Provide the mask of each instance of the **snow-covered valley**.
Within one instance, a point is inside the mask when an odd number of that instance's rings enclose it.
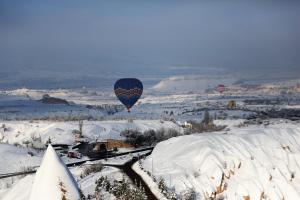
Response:
[[[187,78],[172,78],[164,80],[153,87],[145,89],[145,93],[128,114],[111,92],[103,92],[87,88],[64,90],[41,90],[33,89],[1,90],[0,95],[0,156],[2,157],[0,165],[0,175],[7,175],[7,173],[22,172],[39,169],[48,144],[68,146],[68,150],[56,150],[64,163],[71,163],[88,159],[88,155],[74,157],[73,153],[80,150],[72,149],[79,143],[104,143],[110,140],[132,142],[129,146],[119,148],[118,153],[133,150],[137,147],[156,145],[151,155],[141,159],[142,153],[135,153],[105,160],[89,162],[71,167],[70,171],[77,183],[83,195],[95,200],[97,196],[106,199],[121,199],[116,189],[127,185],[130,189],[126,192],[140,194],[140,199],[147,199],[142,191],[122,170],[110,165],[123,165],[134,158],[139,160],[132,167],[146,183],[157,199],[226,199],[230,200],[239,199],[243,200],[268,199],[300,199],[300,145],[300,117],[299,113],[300,98],[298,89],[294,87],[296,81],[273,83],[265,83],[254,86],[233,83],[232,79],[228,77],[228,85],[222,94],[213,87],[217,82],[208,82],[204,90],[197,87],[191,91],[178,87],[187,80],[191,86],[196,81],[207,81],[196,77]],[[29,174],[0,179],[0,199],[9,200],[29,200],[36,174]],[[53,104],[41,101],[45,94],[64,104]],[[208,114],[208,126],[202,124]],[[78,142],[78,132],[80,132],[80,137]]]

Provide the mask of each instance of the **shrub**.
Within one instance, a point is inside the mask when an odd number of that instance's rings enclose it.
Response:
[[[194,188],[192,188],[188,189],[189,190],[183,192],[181,195],[181,199],[184,200],[196,200],[197,198],[197,194]]]
[[[192,124],[192,128],[187,130],[185,130],[185,134],[198,133],[207,132],[220,131],[227,127],[225,126],[219,126],[215,125],[212,121],[210,123],[206,124],[206,121],[202,122],[190,121],[188,123]]]
[[[149,129],[151,130],[147,130],[142,133],[142,132],[135,130],[126,130],[121,132],[121,135],[126,137],[126,142],[136,147],[143,146],[151,146],[156,144],[157,143],[167,139],[181,135],[177,130],[173,129],[161,129],[154,131],[156,130]]]
[[[100,172],[103,168],[102,164],[98,163],[99,164],[93,164],[85,166],[83,171],[82,176],[81,178],[85,177],[93,173],[95,173]]]
[[[175,192],[175,191],[174,187],[173,189],[171,189],[167,187],[163,178],[161,178],[158,183],[158,187],[163,195],[168,199],[171,200],[177,200],[178,198]]]
[[[101,194],[101,190],[104,190],[109,193],[114,195],[116,199],[129,200],[147,200],[147,197],[143,188],[141,187],[131,187],[129,183],[123,178],[121,182],[114,180],[112,184],[110,182],[107,178],[108,177],[101,177],[96,181],[95,198],[98,200],[100,200],[103,195]]]

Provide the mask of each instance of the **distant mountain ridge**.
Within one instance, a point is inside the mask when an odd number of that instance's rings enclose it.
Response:
[[[163,79],[158,83],[151,88],[154,92],[183,94],[192,93],[203,93],[216,90],[217,86],[221,84],[225,85],[227,91],[232,89],[236,90],[237,89],[243,90],[244,89],[253,89],[264,92],[268,92],[269,91],[275,93],[285,92],[282,90],[286,90],[286,92],[295,90],[295,88],[300,82],[300,78],[298,79],[280,78],[282,79],[272,78],[268,78],[264,79],[260,78],[246,79],[241,79],[237,77],[231,76],[223,76],[217,75],[213,76],[209,76],[201,75],[203,76],[193,75],[188,76],[175,76]]]

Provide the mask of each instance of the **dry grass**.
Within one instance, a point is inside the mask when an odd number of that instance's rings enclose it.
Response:
[[[60,200],[67,200],[66,195],[67,192],[64,185],[62,181],[60,181],[59,184],[60,189],[62,193],[62,199]]]

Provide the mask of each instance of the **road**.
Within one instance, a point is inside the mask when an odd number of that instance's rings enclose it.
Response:
[[[109,166],[118,168],[121,170],[129,177],[133,184],[134,184],[138,187],[142,186],[144,189],[147,196],[149,200],[158,200],[154,194],[152,192],[149,187],[144,181],[141,176],[136,173],[132,168],[132,165],[136,162],[142,157],[147,156],[151,154],[154,147],[149,147],[145,148],[132,151],[127,152],[123,152],[115,155],[111,155],[107,157],[108,158],[116,157],[139,152],[150,151],[137,158],[135,157],[129,161],[122,165],[108,164],[104,164],[104,166]],[[16,176],[32,174],[36,172],[36,168],[35,170],[11,173],[4,174],[0,174],[0,179]],[[95,161],[99,160],[106,159],[106,156],[105,158],[99,158],[97,159],[95,158],[82,161],[65,164],[68,166],[66,167],[72,167],[81,165],[88,161]]]
[[[89,159],[81,161],[69,163],[66,164],[67,167],[72,167],[81,165],[89,161],[94,161],[101,160],[109,158],[117,157],[130,154],[135,153],[146,151],[152,151],[154,147],[147,147],[145,148],[139,149],[131,151],[125,152],[120,153],[112,155],[108,155],[104,157],[100,158],[97,158]],[[40,166],[35,166],[33,170],[19,172],[15,172],[3,174],[0,174],[0,179],[2,179],[16,176],[32,174],[36,172],[37,170],[35,169],[39,167]]]

